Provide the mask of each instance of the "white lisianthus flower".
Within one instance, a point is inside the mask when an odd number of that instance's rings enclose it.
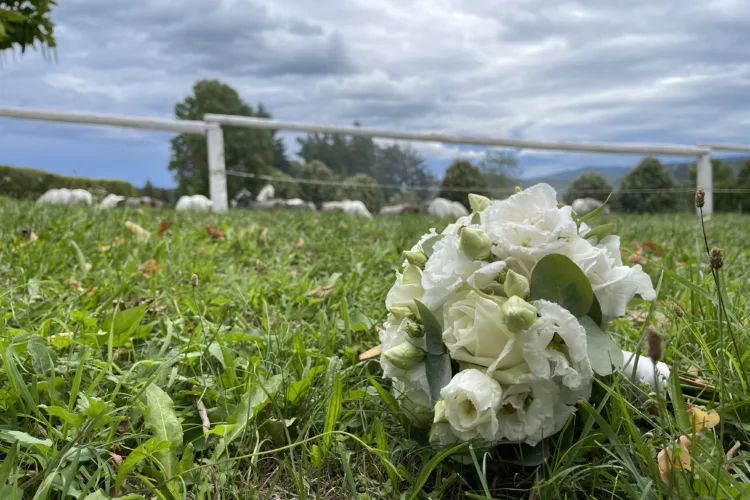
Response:
[[[432,310],[437,309],[456,293],[471,275],[487,263],[471,260],[459,249],[460,239],[457,234],[448,234],[435,244],[432,255],[427,262],[422,277],[422,286],[424,290],[423,303]]]
[[[556,383],[550,380],[536,380],[529,383],[512,385],[504,387],[503,398],[500,409],[497,415],[499,426],[499,430],[495,437],[495,441],[525,442],[531,446],[538,444],[542,439],[553,435],[561,430],[570,415],[576,411],[576,406],[564,404],[561,400],[561,389]]]
[[[543,380],[558,380],[562,387],[567,388],[565,402],[572,403],[579,399],[587,399],[590,395],[593,378],[593,371],[588,357],[586,331],[571,313],[557,304],[542,299],[533,302],[540,316],[538,320],[522,333],[523,339],[523,355],[532,374]]]
[[[568,242],[579,237],[576,224],[572,217],[572,210],[570,206],[558,208],[555,190],[546,184],[539,184],[501,201],[496,201],[489,207],[480,213],[481,226],[495,243],[493,253],[504,261],[508,257],[514,257],[530,268],[540,259],[546,255],[556,252]]]
[[[497,414],[500,407],[503,392],[500,384],[479,370],[469,369],[456,374],[448,385],[442,389],[441,394],[445,402],[445,416],[457,437],[466,441],[479,438],[489,441],[493,440],[499,429]]]
[[[403,269],[403,273],[397,273],[396,282],[389,291],[386,297],[386,306],[389,311],[409,311],[417,316],[417,307],[414,301],[422,299],[424,292],[422,285],[422,271],[418,266],[408,265]]]
[[[639,264],[632,267],[623,265],[620,253],[620,239],[616,236],[606,236],[595,246],[590,241],[581,239],[570,242],[561,249],[559,253],[566,255],[582,269],[591,283],[594,292],[600,305],[605,322],[625,314],[628,303],[637,294],[647,300],[652,300],[656,295],[650,278],[642,269]]]

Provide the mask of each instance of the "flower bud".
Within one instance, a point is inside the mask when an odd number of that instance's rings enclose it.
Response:
[[[413,338],[418,338],[424,336],[424,331],[422,326],[411,320],[407,319],[403,327],[403,328],[408,335]]]
[[[425,352],[421,349],[408,342],[404,342],[387,350],[383,354],[388,361],[398,368],[404,370],[408,370],[416,366],[424,360],[425,356]]]
[[[472,193],[468,195],[469,203],[472,210],[476,212],[480,212],[488,207],[492,204],[492,200],[490,198],[480,195]]]
[[[711,268],[716,269],[720,269],[723,265],[723,255],[721,249],[715,247],[710,250],[709,255],[709,264]]]
[[[435,402],[434,409],[434,418],[433,422],[435,423],[448,422],[445,413],[446,404],[445,400],[441,400]]]
[[[420,246],[415,250],[409,250],[403,252],[404,258],[411,264],[416,266],[423,267],[427,261],[427,257],[425,253]]]
[[[530,284],[528,279],[512,270],[509,269],[505,277],[504,286],[504,291],[507,297],[517,296],[524,300],[529,295],[530,289]]]
[[[394,306],[389,309],[390,313],[394,315],[394,317],[400,320],[405,318],[412,319],[412,320],[416,318],[416,314],[414,312],[410,307],[406,306]]]
[[[537,310],[533,305],[516,296],[511,296],[500,308],[501,319],[506,326],[513,332],[520,332],[529,328],[537,320]]]
[[[470,260],[481,260],[489,257],[492,242],[487,234],[482,230],[477,228],[465,227],[460,234],[460,249]]]
[[[404,285],[412,285],[421,284],[422,280],[422,274],[420,268],[414,265],[407,265],[404,269],[401,284]]]
[[[705,202],[705,192],[703,188],[699,188],[696,190],[695,199],[695,205],[697,208],[701,208],[704,206]]]
[[[522,187],[518,186],[517,185],[514,189],[514,194],[518,194],[519,193],[523,190]]]
[[[652,326],[648,326],[645,330],[647,353],[648,357],[655,363],[661,359],[663,355],[663,335]]]

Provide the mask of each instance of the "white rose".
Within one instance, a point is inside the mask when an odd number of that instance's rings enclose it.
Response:
[[[538,300],[533,302],[540,316],[536,322],[521,334],[523,338],[523,355],[532,374],[543,380],[559,380],[560,385],[568,390],[563,395],[564,403],[572,403],[580,399],[587,399],[590,395],[593,378],[593,371],[588,357],[586,331],[571,313],[557,304],[543,300]]]
[[[407,309],[416,315],[417,309],[414,299],[421,300],[424,294],[424,290],[422,286],[422,271],[416,266],[408,265],[403,269],[403,274],[397,272],[396,282],[389,291],[386,297],[386,307],[389,311],[400,310],[405,311]]]
[[[523,345],[518,334],[512,332],[501,320],[500,307],[507,299],[500,297],[492,297],[484,295],[474,290],[460,292],[456,295],[455,300],[444,306],[443,311],[444,328],[443,339],[452,359],[486,369],[491,376],[500,382],[507,384],[516,383],[523,377],[530,373],[523,356]]]
[[[422,277],[422,286],[424,290],[423,303],[432,310],[436,310],[455,294],[472,274],[486,264],[485,262],[469,260],[459,249],[460,239],[457,234],[448,234],[436,243],[433,249],[433,253],[427,262]]]
[[[490,441],[494,439],[498,431],[498,421],[497,414],[502,398],[502,388],[495,380],[478,370],[470,369],[458,373],[447,386],[442,389],[441,394],[445,402],[445,416],[452,428],[456,436],[465,441],[480,438]]]

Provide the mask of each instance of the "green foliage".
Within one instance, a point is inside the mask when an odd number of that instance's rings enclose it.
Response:
[[[8,201],[0,214],[0,283],[4,283],[0,327],[0,490],[9,498],[152,498],[352,498],[353,485],[363,499],[420,498],[525,498],[538,493],[538,498],[715,498],[716,483],[728,498],[745,498],[745,443],[750,442],[750,396],[736,357],[750,360],[750,331],[742,324],[750,304],[750,253],[745,251],[749,217],[717,213],[710,222],[709,245],[723,247],[726,265],[720,270],[728,314],[720,315],[695,215],[609,215],[604,222],[616,222],[623,242],[651,240],[663,249],[659,260],[644,252],[644,269],[655,281],[665,272],[658,299],[649,305],[636,298],[627,309],[637,317],[648,314],[665,336],[665,360],[672,369],[670,395],[641,404],[627,394],[632,389],[621,375],[597,380],[590,402],[580,403],[564,430],[544,442],[542,457],[523,455],[523,461],[545,465],[525,468],[477,453],[479,467],[486,467],[487,490],[472,465],[465,467],[450,458],[468,447],[432,448],[424,431],[411,427],[376,359],[359,360],[358,355],[379,343],[378,331],[385,318],[384,300],[403,255],[430,226],[440,233],[448,222],[424,215],[353,221],[343,214],[234,211],[227,214],[165,212],[174,225],[160,238],[156,234],[160,219],[133,211],[128,218],[153,233],[150,241],[135,240],[123,226],[122,212],[35,205],[26,201]],[[655,457],[690,426],[685,401],[717,409],[724,423],[693,440],[693,474],[685,475],[684,487],[695,491],[674,491],[661,482]],[[642,326],[628,315],[611,323],[606,333],[623,349],[642,352]],[[734,441],[743,442],[732,471],[725,470],[721,458]],[[22,246],[18,227],[35,227],[39,240]],[[695,391],[685,382],[695,365],[705,387]],[[205,223],[221,227],[226,239],[213,241],[204,230]],[[145,278],[141,264],[157,258],[160,268]],[[208,433],[200,416],[200,404],[206,409]],[[189,280],[193,272],[201,278],[194,289]],[[106,331],[104,343],[88,341]],[[121,236],[125,244],[104,249]]]
[[[399,191],[395,193],[389,198],[388,203],[389,205],[408,204],[418,204],[422,201],[419,195],[413,191],[405,190],[403,191]]]
[[[283,180],[268,181],[274,186],[275,194],[275,198],[286,199],[301,198],[301,186],[296,182],[292,176],[283,171],[276,169],[272,169],[269,175]]]
[[[457,201],[469,208],[468,199],[468,193],[467,189],[471,188],[471,192],[478,194],[485,194],[485,190],[487,186],[487,180],[481,172],[479,168],[467,160],[460,159],[456,159],[448,168],[445,173],[438,196],[454,201]],[[461,188],[464,190],[454,190],[450,188]]]
[[[560,305],[576,317],[580,317],[586,315],[592,306],[594,296],[591,284],[582,270],[569,258],[560,254],[551,254],[541,258],[532,271],[530,283],[530,300],[537,300],[543,299]]]
[[[719,158],[711,158],[712,174],[712,181],[713,189],[717,190],[726,189],[736,189],[743,186],[741,181],[735,179],[734,170],[730,164]],[[738,212],[742,211],[742,206],[745,205],[745,212],[749,206],[747,203],[747,194],[743,193],[725,192],[716,192],[713,197],[714,203],[714,211],[721,212]],[[689,172],[690,180],[684,184],[692,188],[697,187],[697,165],[691,165]],[[694,194],[688,193],[685,197],[686,204],[689,209],[694,209]]]
[[[28,47],[36,49],[38,44],[46,56],[46,49],[54,49],[56,45],[54,30],[55,25],[51,18],[51,11],[58,3],[54,0],[6,0],[0,4],[0,53],[7,50],[19,49],[23,55]]]
[[[360,173],[346,179],[340,189],[338,198],[343,199],[360,200],[365,204],[370,212],[377,213],[384,204],[384,198],[383,191],[376,180],[369,175]]]
[[[330,184],[317,184],[299,183],[299,189],[302,199],[313,202],[318,206],[327,201],[333,201],[337,199],[338,189],[336,185]],[[312,161],[298,166],[300,179],[305,179],[329,182],[337,180],[333,172],[325,164],[320,161]]]
[[[564,193],[563,200],[566,204],[571,205],[577,198],[593,198],[603,202],[606,201],[609,195],[614,192],[614,189],[602,175],[596,172],[584,172],[577,178],[571,182]]]
[[[486,180],[487,185],[490,190],[508,190],[513,188],[517,183],[515,180],[519,174],[517,156],[513,153],[500,150],[486,150],[484,156],[478,166],[480,171]],[[492,191],[495,198],[502,198],[501,193]]]
[[[620,185],[620,190],[615,199],[615,205],[618,210],[626,212],[648,213],[671,212],[677,210],[679,197],[673,192],[668,191],[677,187],[676,182],[658,159],[650,157],[646,157],[624,178]]]
[[[93,179],[81,177],[69,177],[51,173],[36,169],[0,165],[0,195],[18,199],[36,199],[49,190],[62,188],[75,189],[83,189],[93,191],[99,190],[105,192],[125,196],[137,196],[136,187],[126,181],[103,179]]]
[[[193,93],[175,106],[175,116],[180,119],[202,120],[205,113],[227,114],[252,117],[270,117],[260,104],[256,111],[242,99],[234,88],[217,80],[200,80],[193,85]],[[275,162],[274,143],[272,134],[265,130],[259,130],[237,127],[224,127],[224,143],[225,163],[227,170],[259,174],[269,174]],[[172,171],[177,182],[179,194],[209,194],[209,190],[207,146],[205,137],[189,134],[180,134],[171,140],[172,157],[168,168]],[[255,193],[263,186],[263,180],[227,176],[227,195],[231,198],[244,187]]]
[[[150,180],[147,180],[143,187],[138,189],[138,196],[147,196],[157,200],[161,200],[169,204],[173,204],[177,202],[178,198],[177,190],[173,188],[162,188],[154,186],[151,184]]]

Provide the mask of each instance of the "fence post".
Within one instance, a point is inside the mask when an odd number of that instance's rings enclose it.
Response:
[[[223,131],[220,125],[215,123],[210,123],[207,132],[209,183],[210,196],[214,212],[227,212],[228,208],[228,201],[224,149]]]
[[[705,153],[699,156],[697,166],[697,187],[703,188],[705,192],[705,201],[703,209],[703,214],[710,216],[713,211],[713,195],[712,172],[712,167],[710,153]]]

